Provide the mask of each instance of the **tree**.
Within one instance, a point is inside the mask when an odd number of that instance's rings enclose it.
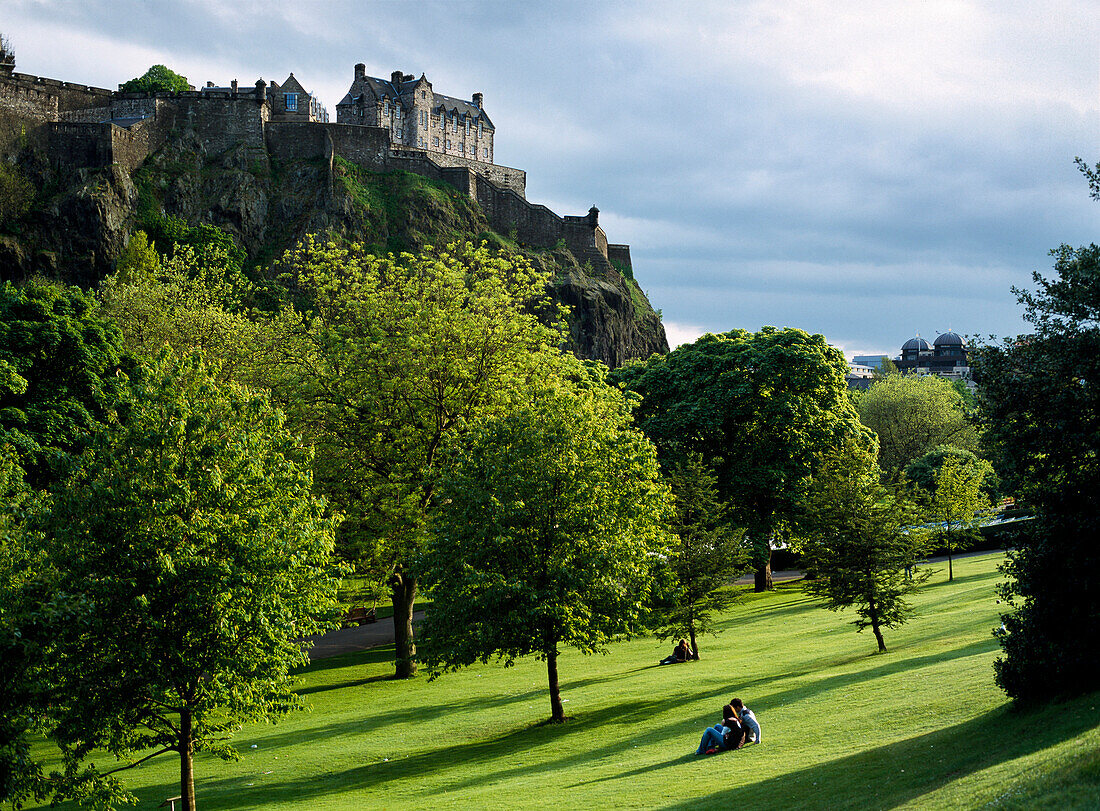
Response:
[[[665,552],[662,528],[667,508],[667,494],[659,479],[655,451],[643,435],[630,427],[630,415],[620,394],[606,386],[601,390],[545,389],[508,413],[484,418],[456,452],[439,489],[440,509],[436,517],[437,530],[425,551],[423,575],[432,588],[433,604],[425,619],[425,659],[435,673],[498,657],[510,666],[516,658],[533,653],[547,664],[552,721],[564,721],[557,666],[560,644],[570,645],[587,654],[605,652],[608,640],[631,633],[646,601],[654,555]]]
[[[888,476],[895,477],[912,461],[939,445],[950,445],[974,452],[979,450],[979,437],[977,428],[967,417],[962,398],[949,382],[935,375],[893,375],[876,382],[858,399],[859,420],[877,434],[879,442],[879,465]]]
[[[303,310],[285,308],[270,326],[272,363],[269,371],[271,387],[296,427],[316,449],[316,467],[322,489],[349,516],[341,540],[342,553],[350,560],[380,570],[389,581],[394,609],[397,677],[408,677],[416,673],[416,650],[412,628],[412,610],[419,585],[411,565],[425,539],[440,470],[439,454],[445,442],[464,431],[481,415],[499,413],[558,363],[561,330],[541,324],[537,313],[547,313],[546,278],[523,260],[491,255],[487,249],[468,244],[411,255],[376,257],[361,246],[309,245],[288,258],[304,302]]]
[[[876,368],[872,375],[873,380],[877,381],[882,380],[892,375],[900,374],[900,371],[893,360],[886,356],[882,356],[880,363]]]
[[[874,439],[860,424],[847,394],[845,377],[848,367],[842,353],[828,345],[822,335],[810,335],[801,330],[766,327],[757,334],[738,329],[721,335],[707,335],[666,355],[612,371],[611,379],[642,397],[635,419],[657,446],[663,460],[673,460],[690,451],[699,453],[715,471],[720,496],[735,525],[746,528],[756,570],[756,590],[771,588],[771,542],[796,519],[817,465],[830,451],[849,442],[868,446]]]
[[[979,538],[977,528],[981,522],[979,512],[989,507],[989,501],[982,489],[988,475],[993,470],[988,463],[973,465],[965,464],[950,456],[945,458],[935,475],[935,488],[931,503],[931,514],[942,525],[941,542],[946,550],[949,564],[949,581],[953,580],[952,554],[971,545]]]
[[[685,635],[689,638],[695,660],[699,659],[698,634],[715,632],[713,616],[728,607],[732,600],[729,583],[742,570],[749,568],[750,560],[743,544],[743,531],[729,527],[727,511],[719,500],[715,477],[698,453],[692,453],[672,467],[666,478],[675,499],[671,531],[678,539],[670,551],[670,566],[676,581],[667,603],[658,607],[662,618],[656,630],[660,639]]]
[[[244,314],[242,279],[226,267],[234,261],[219,247],[208,247],[200,256],[192,246],[176,245],[170,258],[162,261],[142,231],[132,236],[118,263],[116,273],[104,280],[99,291],[102,313],[121,330],[125,350],[136,356],[152,357],[167,345],[179,360],[198,352],[215,365],[221,378],[242,383],[253,383],[261,344],[259,326]]]
[[[17,287],[9,283],[0,286],[0,444],[10,443],[17,451],[31,489],[46,489],[58,479],[68,455],[79,453],[102,424],[117,395],[122,343],[120,332],[98,312],[95,298],[77,289],[39,281]]]
[[[1034,509],[1036,518],[1003,568],[1008,578],[1001,591],[1014,610],[1003,616],[1004,629],[996,632],[1004,653],[995,664],[996,682],[1010,697],[1031,702],[1095,690],[1100,682],[1100,601],[1095,599],[1095,573],[1100,566],[1100,553],[1095,541],[1100,532],[1100,246],[1093,244],[1077,249],[1064,245],[1053,251],[1055,276],[1050,278],[1034,273],[1035,291],[1014,289],[1034,333],[980,348],[977,359],[980,411],[1000,472],[1014,492]],[[1094,199],[1100,199],[1097,173],[1080,161]]]
[[[922,538],[909,529],[917,514],[915,508],[887,491],[879,482],[871,454],[835,455],[824,465],[807,503],[807,510],[813,517],[804,536],[802,549],[804,557],[817,576],[805,585],[809,592],[824,599],[831,611],[855,606],[857,618],[853,623],[859,632],[870,626],[876,639],[880,654],[888,651],[881,630],[901,626],[913,613],[912,605],[904,599],[931,575],[928,570],[907,578],[923,547]]]
[[[119,86],[119,90],[124,93],[161,91],[178,92],[194,89],[189,85],[187,78],[175,72],[163,65],[158,64],[152,66],[141,76],[130,80]]]
[[[982,478],[981,491],[990,502],[998,498],[1000,493],[1000,481],[991,464],[969,451],[951,446],[938,446],[908,464],[904,471],[906,479],[921,490],[917,491],[930,502],[936,490],[936,477],[945,461],[953,458],[961,467],[974,470]]]
[[[46,655],[51,681],[51,735],[75,762],[99,748],[127,761],[122,770],[169,751],[180,756],[183,808],[194,810],[193,754],[204,750],[227,759],[237,755],[226,740],[243,721],[276,718],[300,704],[291,690],[291,669],[308,662],[302,638],[323,629],[332,612],[336,580],[328,564],[337,519],[324,516],[324,502],[313,495],[309,458],[266,398],[232,385],[219,385],[198,359],[176,362],[164,355],[149,368],[136,370],[118,418],[103,428],[79,459],[71,478],[55,489],[38,523],[49,565],[32,585],[50,596],[53,641]]]

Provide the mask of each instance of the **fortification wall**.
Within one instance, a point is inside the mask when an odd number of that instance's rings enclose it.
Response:
[[[158,101],[169,101],[175,108],[176,125],[193,131],[210,154],[218,154],[238,145],[262,149],[265,145],[265,127],[269,111],[267,105],[259,103],[255,98],[234,98],[230,94],[218,95],[203,94],[198,91],[184,91],[170,96],[158,97]]]
[[[531,203],[512,189],[502,188],[478,175],[476,186],[476,198],[494,229],[501,233],[508,234],[515,232],[516,239],[531,245],[551,247],[564,237],[564,222],[561,218],[545,206]]]
[[[70,171],[83,168],[108,166],[112,161],[112,129],[119,129],[108,123],[90,123],[63,122],[47,124],[47,144],[52,160],[59,169]]]
[[[526,174],[524,170],[478,161],[434,151],[424,152],[430,159],[441,167],[468,168],[487,178],[500,187],[510,189],[525,198]]]
[[[607,244],[607,253],[609,261],[615,261],[619,262],[627,268],[631,273],[627,274],[632,276],[632,263],[630,253],[630,246],[625,244]]]
[[[330,122],[313,126],[323,127],[331,138],[334,153],[349,161],[376,171],[384,171],[387,167],[389,151],[389,132],[381,128],[358,125],[345,125]]]

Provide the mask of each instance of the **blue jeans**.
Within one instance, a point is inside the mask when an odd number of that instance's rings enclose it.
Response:
[[[724,736],[725,728],[721,725],[716,725],[705,730],[702,737],[699,748],[696,753],[698,755],[704,754],[707,749],[714,747],[722,748],[724,745]]]

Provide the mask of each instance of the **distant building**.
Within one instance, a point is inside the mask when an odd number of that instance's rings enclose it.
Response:
[[[851,364],[853,365],[870,367],[873,371],[881,369],[882,361],[888,357],[885,353],[878,355],[859,355],[852,358]]]
[[[900,357],[895,358],[895,363],[901,373],[933,374],[954,380],[971,378],[968,354],[964,341],[960,336],[951,330],[938,336],[931,346],[918,335],[903,344]]]

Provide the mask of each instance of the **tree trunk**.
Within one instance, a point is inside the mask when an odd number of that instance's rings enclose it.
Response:
[[[548,646],[545,652],[546,656],[550,699],[552,713],[551,720],[556,723],[564,722],[564,713],[560,693],[557,666],[557,654],[556,643]]]
[[[190,709],[182,709],[180,716],[179,749],[181,760],[181,805],[182,811],[195,811],[196,807],[194,791],[193,761],[192,718]]]
[[[952,560],[951,547],[952,546],[948,545],[947,552],[948,561],[949,565],[949,582],[953,582],[953,573]]]
[[[689,637],[692,653],[692,660],[699,661],[699,655],[694,624],[693,622],[689,627]]]
[[[757,568],[755,573],[754,588],[754,592],[761,592],[773,589],[772,571],[771,568],[771,546],[769,540],[766,552],[767,556],[763,564]]]
[[[417,580],[408,574],[400,571],[394,573],[391,579],[395,652],[395,677],[403,679],[415,676],[417,671],[416,652],[412,622],[412,617],[417,587]]]
[[[878,644],[878,652],[883,653],[888,652],[880,629],[878,616],[874,598],[870,598],[868,602],[868,617],[871,623],[873,632]]]

